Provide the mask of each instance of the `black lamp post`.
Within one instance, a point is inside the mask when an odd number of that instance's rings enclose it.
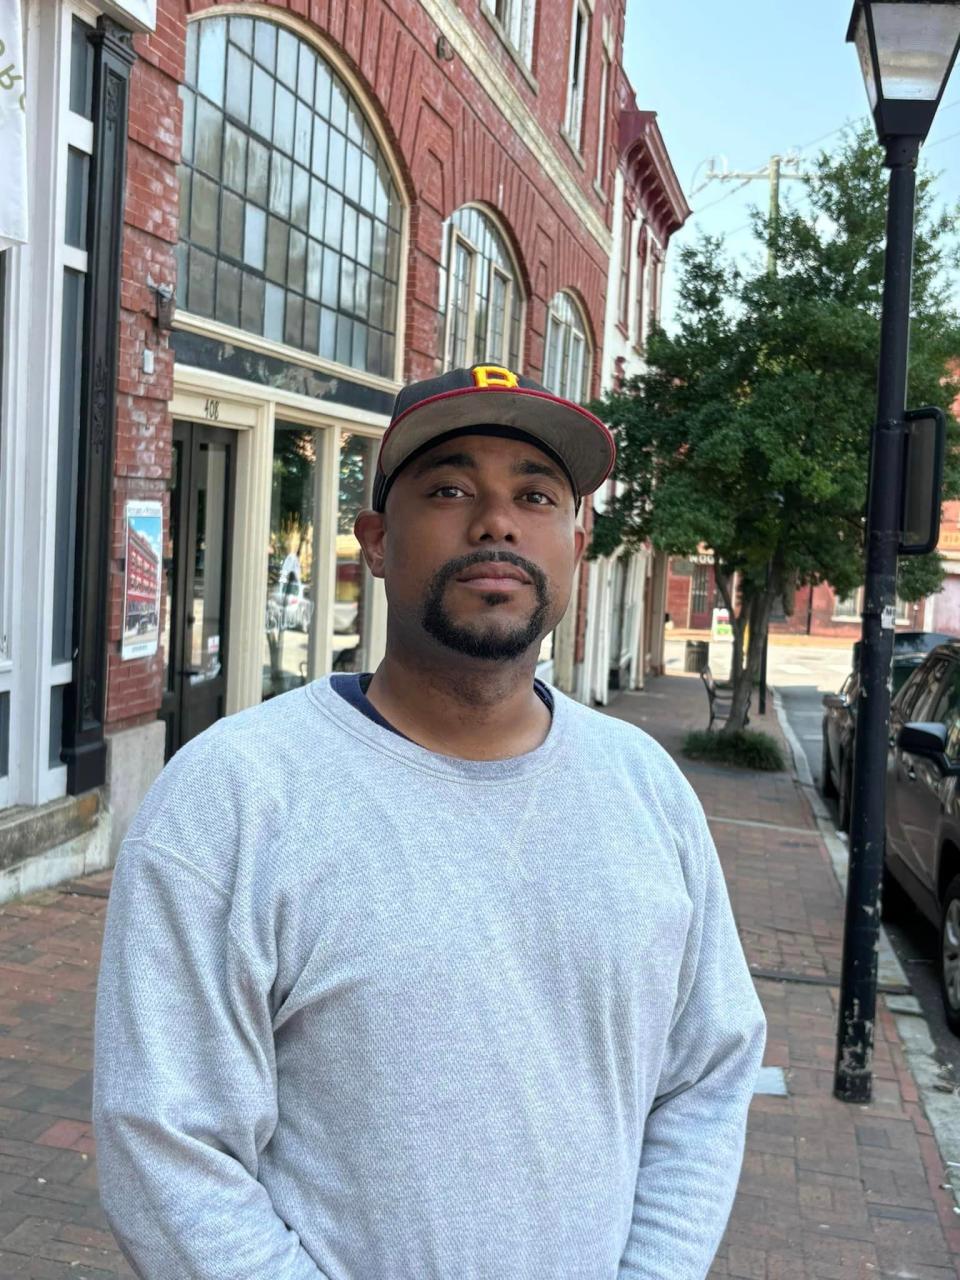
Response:
[[[920,146],[928,134],[960,45],[960,0],[855,0],[847,37],[857,48],[870,104],[890,174],[876,420],[872,434],[867,507],[866,567],[850,831],[850,847],[834,1094],[842,1101],[870,1101],[885,818],[885,782],[890,700],[888,681],[893,647],[897,559],[903,528],[906,392],[915,195],[915,170]]]

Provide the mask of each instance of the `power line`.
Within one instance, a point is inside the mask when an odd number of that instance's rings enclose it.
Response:
[[[952,139],[960,136],[960,131],[956,131],[927,145],[926,150],[927,151]]]
[[[717,205],[730,198],[749,183],[750,179],[745,179],[736,186],[724,193],[724,195],[715,200],[697,208],[694,212],[698,214]]]

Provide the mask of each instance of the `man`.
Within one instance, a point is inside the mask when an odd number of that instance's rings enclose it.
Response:
[[[741,1163],[746,1112],[761,1055],[764,1027],[703,812],[677,767],[643,732],[581,706],[533,678],[541,640],[564,616],[585,538],[575,512],[613,467],[611,435],[593,415],[507,370],[481,366],[406,387],[381,446],[372,509],[355,526],[370,572],[384,579],[388,601],[387,654],[373,676],[335,675],[221,722],[178,754],[150,793],[120,853],[110,901],[97,1006],[95,1110],[103,1204],[127,1258],[146,1280],[696,1280],[706,1276],[727,1219]]]

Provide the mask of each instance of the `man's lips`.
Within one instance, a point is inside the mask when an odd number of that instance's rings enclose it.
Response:
[[[512,564],[486,562],[469,567],[456,577],[456,581],[477,589],[515,591],[521,586],[530,585],[531,580],[525,572]]]

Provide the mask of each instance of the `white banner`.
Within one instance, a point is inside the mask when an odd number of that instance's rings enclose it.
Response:
[[[4,175],[0,188],[0,250],[27,240],[27,197],[25,96],[21,10],[21,0],[0,0],[0,174]]]

